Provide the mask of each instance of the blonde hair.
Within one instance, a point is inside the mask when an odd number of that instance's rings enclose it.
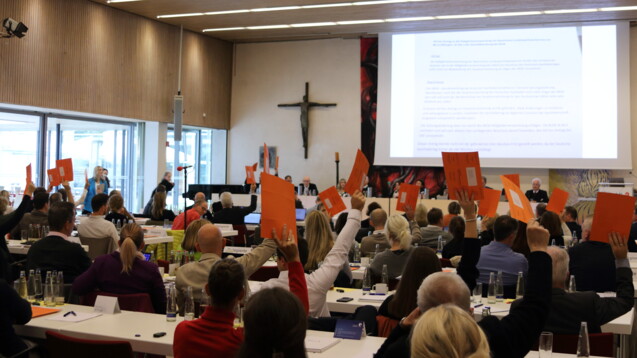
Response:
[[[120,233],[119,247],[120,245],[120,256],[122,264],[122,273],[129,273],[137,256],[138,248],[144,245],[144,238],[143,229],[138,225],[134,223],[130,223],[123,226]]]
[[[197,239],[197,235],[201,227],[207,224],[211,224],[208,220],[204,219],[198,219],[191,222],[190,223],[185,232],[183,240],[181,246],[184,250],[191,251],[195,250],[195,243]]]
[[[328,221],[329,219],[322,212],[315,210],[310,213],[306,218],[306,224],[305,237],[307,241],[309,254],[308,259],[304,267],[307,270],[314,270],[318,268],[318,263],[323,261],[333,246],[333,238],[331,228]]]
[[[390,242],[399,242],[401,249],[406,250],[410,248],[411,242],[411,237],[409,225],[408,221],[401,215],[395,214],[390,216],[385,225],[385,230]]]
[[[151,205],[151,216],[156,219],[163,218],[163,212],[165,208],[166,202],[166,192],[156,191],[153,197],[153,201]]]
[[[95,166],[94,168],[93,175],[93,179],[94,179],[96,183],[100,183],[102,178],[101,179],[101,175],[98,174],[100,170],[102,170],[104,169],[100,166]]]
[[[469,313],[452,304],[444,304],[428,310],[423,314],[414,327],[411,339],[411,357],[422,358],[490,358],[490,349],[485,334]]]
[[[414,220],[417,222],[420,227],[424,227],[428,225],[427,215],[428,211],[428,210],[424,204],[420,203],[416,205],[414,216]]]

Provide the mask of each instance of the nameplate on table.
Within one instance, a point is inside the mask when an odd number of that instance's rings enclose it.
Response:
[[[335,338],[358,340],[366,336],[365,330],[365,326],[364,321],[339,319],[337,320],[334,335]]]
[[[105,296],[97,295],[94,306],[94,311],[106,314],[111,314],[120,313],[120,308],[118,302],[118,297]]]
[[[231,246],[227,246],[223,248],[223,253],[228,254],[243,255],[247,254],[251,252],[251,247],[243,247]]]

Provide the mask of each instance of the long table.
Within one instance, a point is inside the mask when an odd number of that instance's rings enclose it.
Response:
[[[52,321],[46,316],[35,318],[25,325],[14,325],[17,334],[22,336],[38,338],[44,338],[47,330],[55,331],[72,337],[97,340],[124,340],[130,342],[134,351],[160,355],[173,356],[173,349],[174,332],[178,323],[182,321],[184,317],[178,317],[176,322],[167,322],[165,315],[126,311],[112,315],[106,314],[84,321],[75,323],[69,322]],[[384,338],[374,337],[366,337],[359,341],[349,340],[344,340],[322,353],[309,353],[309,355],[328,357],[337,357],[341,356],[354,357],[372,357],[384,341]],[[64,305],[56,315],[62,315],[67,311],[84,312],[92,312],[93,308],[88,306],[70,305]],[[326,337],[332,337],[333,333],[308,330],[307,336]],[[165,336],[154,339],[153,334],[158,332],[166,332]]]

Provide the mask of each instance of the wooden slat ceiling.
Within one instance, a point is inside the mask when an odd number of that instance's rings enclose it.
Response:
[[[537,0],[438,0],[415,2],[289,10],[283,11],[255,12],[170,18],[156,18],[160,15],[194,13],[274,7],[340,3],[347,0],[144,0],[109,3],[105,0],[91,0],[125,11],[174,25],[183,25],[185,29],[197,32],[210,28],[238,27],[361,20],[448,15],[575,9],[601,8],[637,5],[636,0],[561,0],[557,1]],[[637,19],[637,10],[623,11],[609,11],[563,14],[495,17],[402,22],[277,29],[206,32],[208,36],[233,42],[257,42],[364,36],[387,32],[422,31],[449,29],[516,26],[538,24],[554,24],[574,22],[589,22]]]

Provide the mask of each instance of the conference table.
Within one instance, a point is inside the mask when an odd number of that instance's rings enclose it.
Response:
[[[12,254],[23,255],[27,255],[28,252],[31,246],[32,245],[25,245],[22,240],[8,240],[7,246],[10,253]],[[90,246],[86,245],[81,245],[86,252],[88,252]]]
[[[21,336],[36,338],[45,338],[45,331],[50,330],[66,335],[78,338],[97,340],[123,340],[131,343],[133,351],[161,355],[172,356],[172,351],[175,327],[184,319],[178,316],[176,322],[166,322],[166,315],[127,311],[115,314],[105,314],[80,322],[53,321],[48,318],[56,316],[62,316],[68,311],[91,313],[94,307],[67,304],[59,307],[61,311],[54,314],[35,318],[25,325],[14,325],[15,332]],[[360,341],[352,340],[343,340],[322,353],[307,353],[312,356],[336,357],[340,356],[355,357],[372,357],[384,341],[384,338],[374,337],[364,337]],[[308,330],[307,337],[333,337],[333,333]],[[153,333],[166,332],[165,336],[157,338],[153,337]]]

